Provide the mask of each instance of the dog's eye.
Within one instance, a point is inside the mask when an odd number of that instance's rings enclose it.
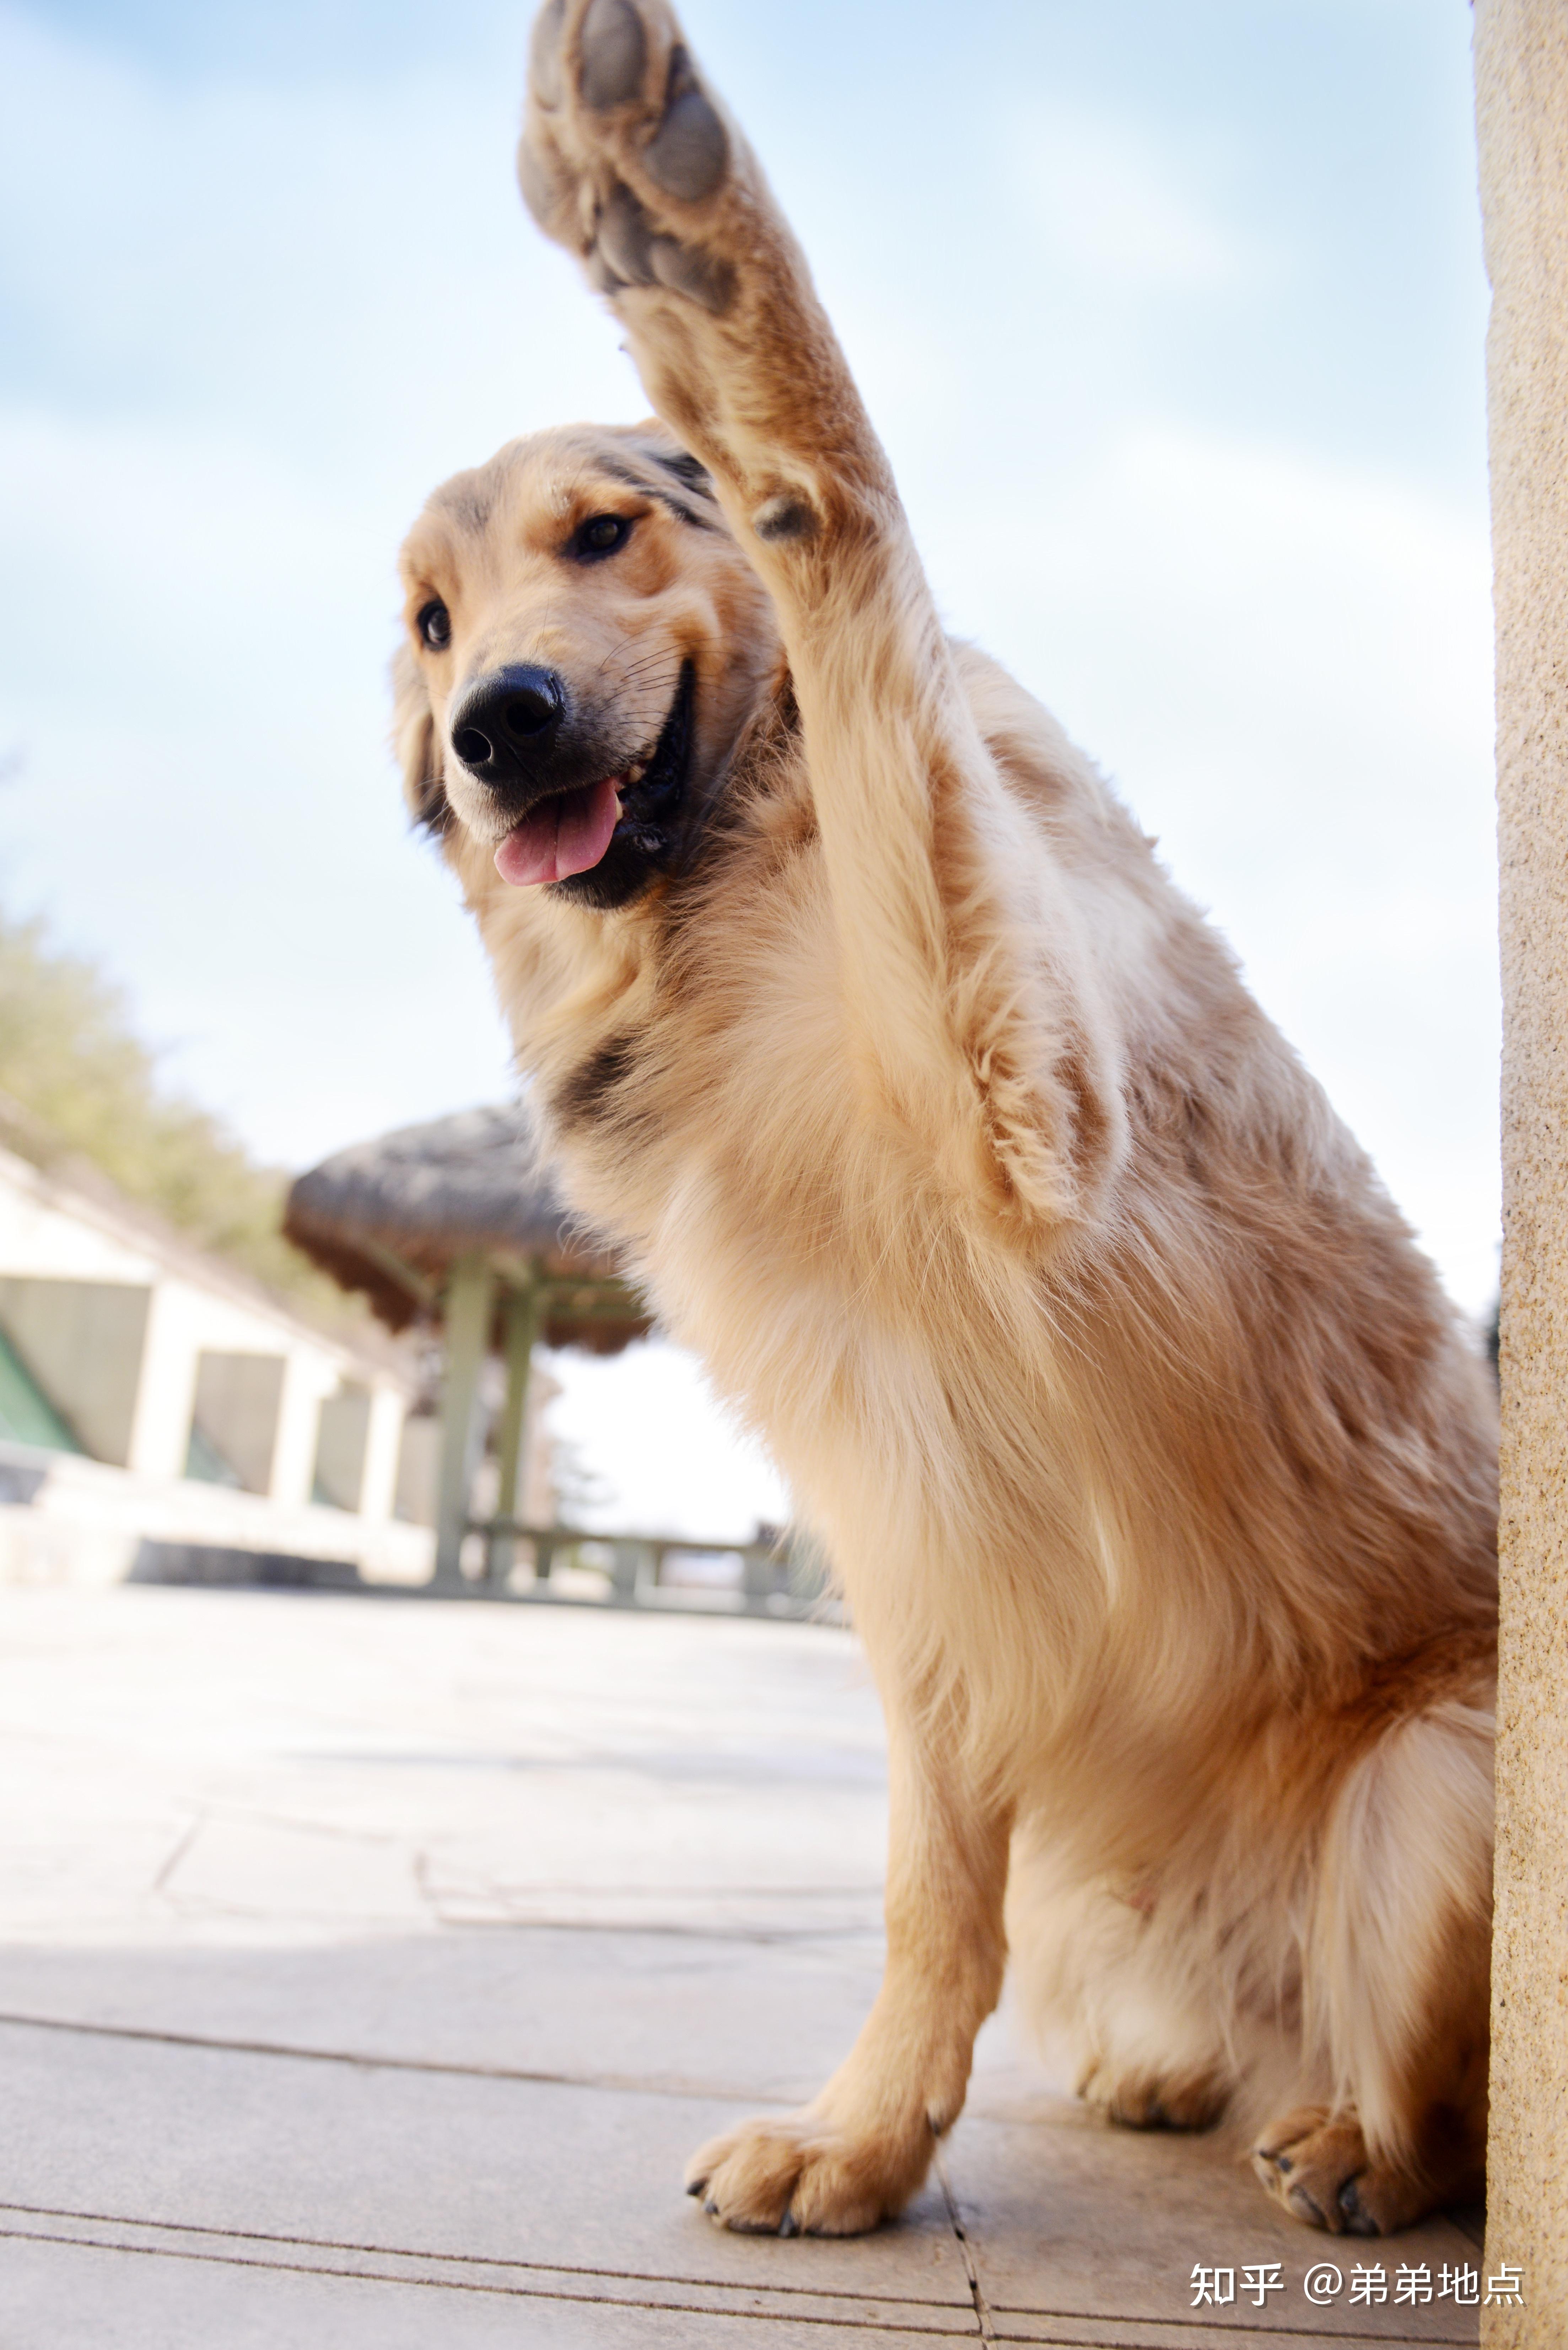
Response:
[[[438,599],[433,599],[422,608],[417,616],[416,626],[423,643],[431,650],[444,650],[449,646],[451,639],[451,620],[447,607]]]
[[[574,543],[574,552],[580,556],[591,559],[607,556],[618,550],[629,536],[632,525],[629,520],[619,516],[605,515],[590,518],[578,528]]]

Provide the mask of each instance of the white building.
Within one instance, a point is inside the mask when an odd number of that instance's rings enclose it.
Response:
[[[10,1112],[0,1128],[0,1575],[89,1575],[99,1580],[152,1571],[174,1549],[199,1573],[201,1555],[236,1551],[350,1562],[373,1575],[421,1580],[431,1570],[435,1421],[407,1417],[418,1386],[413,1350],[377,1332],[353,1341],[325,1335],[237,1270],[193,1247],[77,1159],[54,1158],[25,1117]]]

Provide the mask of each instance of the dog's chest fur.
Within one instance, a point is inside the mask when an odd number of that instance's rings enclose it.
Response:
[[[1454,1564],[1488,1605],[1486,1427],[1429,1274],[1352,1146],[1119,813],[1108,830],[1093,778],[1021,779],[1101,939],[1106,984],[1137,1002],[1143,1059],[1125,1071],[1132,1134],[1115,1213],[1088,1235],[1064,1230],[1032,1253],[946,1193],[878,1103],[876,1071],[857,1065],[843,1007],[833,913],[799,754],[728,818],[702,870],[621,924],[524,904],[476,872],[465,877],[574,1205],[623,1243],[666,1327],[701,1357],[721,1395],[765,1437],[805,1517],[825,1534],[857,1615],[915,1678],[974,1673],[1016,1688],[992,1716],[1096,1756],[1084,1719],[1106,1710],[1105,1658],[1114,1653],[1126,1711],[1211,1737],[1203,1691],[1233,1687],[1237,1653],[1253,1659],[1261,1689],[1355,1646],[1362,1654],[1424,1636],[1433,1539],[1474,1551]],[[1314,1367],[1323,1425],[1281,1427],[1275,1396],[1305,1391],[1290,1354],[1298,1320],[1319,1348],[1340,1329],[1345,1361]],[[1456,1448],[1453,1426],[1409,1428],[1400,1357],[1440,1412],[1476,1433]],[[1376,1427],[1352,1480],[1324,1466],[1355,1416]],[[1276,1165],[1250,1132],[1272,1095],[1296,1157]],[[1388,1375],[1368,1382],[1365,1330],[1390,1326]]]

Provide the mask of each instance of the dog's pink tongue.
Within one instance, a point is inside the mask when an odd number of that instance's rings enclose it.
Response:
[[[621,813],[617,777],[603,779],[592,787],[566,795],[562,802],[556,849],[557,879],[594,868],[604,857]]]
[[[616,778],[607,779],[543,803],[507,835],[495,852],[494,865],[504,879],[517,886],[556,881],[596,867],[606,853],[620,812]]]

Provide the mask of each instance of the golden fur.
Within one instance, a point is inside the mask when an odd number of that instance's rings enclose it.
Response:
[[[885,460],[757,164],[692,68],[666,0],[552,0],[538,24],[521,176],[533,210],[608,294],[663,427],[567,431],[514,444],[435,495],[404,549],[410,643],[398,660],[399,738],[411,794],[462,878],[571,1199],[621,1243],[661,1318],[764,1437],[840,1575],[887,1708],[893,1795],[885,1986],[849,2059],[804,2114],[747,2125],[701,2153],[691,2183],[731,2227],[851,2232],[899,2208],[962,2105],[974,2033],[997,1999],[1008,1951],[1035,2013],[1075,2040],[1084,2094],[1116,2120],[1201,2126],[1227,2109],[1254,2134],[1259,2177],[1296,2216],[1334,2230],[1386,2231],[1476,2186],[1484,2132],[1495,1553],[1494,1411],[1486,1371],[1361,1152],[1088,761],[994,663],[942,636]],[[474,679],[515,661],[545,664],[607,711],[616,772],[654,743],[686,662],[695,679],[691,802],[679,850],[618,908],[502,881],[492,860],[514,817],[452,753],[450,712]],[[568,559],[586,516],[630,521],[613,561]],[[451,645],[431,650],[417,622],[434,598],[450,613]]]

